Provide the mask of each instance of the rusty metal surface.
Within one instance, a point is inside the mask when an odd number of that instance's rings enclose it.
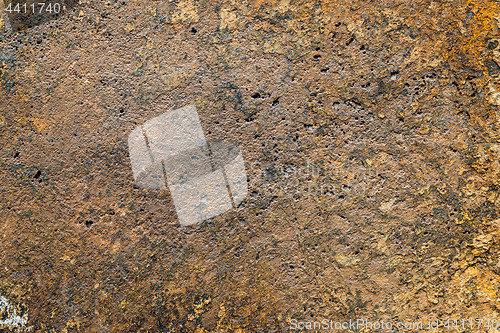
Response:
[[[193,1],[125,1],[83,1],[57,18],[14,30],[5,14],[0,21],[0,294],[12,307],[3,306],[1,321],[12,317],[15,308],[19,321],[2,326],[3,331],[65,332],[288,332],[291,320],[346,320],[364,317],[384,321],[499,317],[500,264],[498,255],[499,155],[499,3],[488,0],[431,1]],[[208,141],[231,141],[241,146],[249,179],[249,194],[240,207],[194,226],[180,227],[169,192],[135,187],[127,149],[127,136],[136,126],[167,111],[195,103]]]

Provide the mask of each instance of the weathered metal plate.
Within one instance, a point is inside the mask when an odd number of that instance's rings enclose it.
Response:
[[[425,1],[192,1],[81,1],[65,13],[19,27],[8,18],[3,0],[0,27],[0,316],[1,330],[44,332],[283,332],[325,320],[332,325],[357,320],[376,322],[404,323],[470,319],[477,325],[457,330],[485,332],[475,319],[498,319],[500,276],[498,249],[499,165],[499,3],[491,0]],[[195,104],[206,141],[232,142],[240,148],[248,180],[248,194],[241,204],[205,221],[181,227],[169,189],[143,189],[134,182],[127,138],[136,127],[166,112]]]

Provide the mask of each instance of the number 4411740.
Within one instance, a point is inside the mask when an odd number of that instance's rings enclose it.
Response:
[[[50,3],[40,2],[38,3],[34,3],[30,4],[24,3],[23,4],[19,3],[15,4],[9,3],[5,10],[10,13],[30,13],[35,14],[52,13],[56,14],[60,13],[61,9],[61,5],[58,3]]]

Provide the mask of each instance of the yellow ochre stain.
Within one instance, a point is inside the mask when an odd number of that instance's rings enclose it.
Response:
[[[25,125],[29,123],[32,123],[35,127],[38,132],[40,132],[44,130],[48,127],[50,123],[46,120],[33,117],[25,117],[21,118],[16,118],[16,122],[21,123],[19,124]]]

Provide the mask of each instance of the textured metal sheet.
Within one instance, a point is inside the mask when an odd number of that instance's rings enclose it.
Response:
[[[310,321],[326,319],[340,322],[362,318],[391,322],[435,319],[498,318],[500,277],[498,250],[499,73],[499,3],[491,0],[429,1],[173,1],[82,1],[63,15],[17,31],[4,14],[0,20],[0,303],[4,330],[42,332],[286,332],[293,320]],[[249,184],[249,194],[240,206],[197,225],[181,228],[168,190],[145,190],[135,185],[128,152],[128,136],[135,127],[165,112],[195,103],[208,141],[232,141],[242,148]]]

